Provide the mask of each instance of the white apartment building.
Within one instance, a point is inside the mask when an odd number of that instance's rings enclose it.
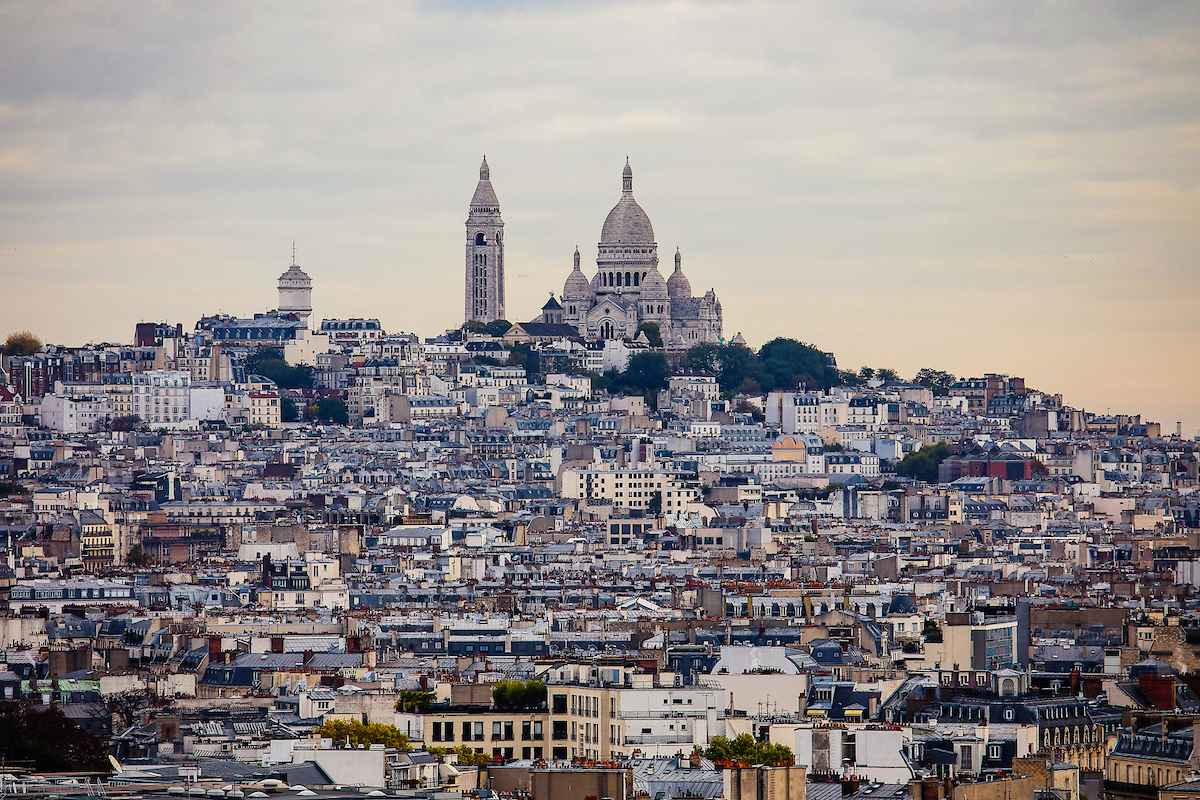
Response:
[[[109,405],[106,398],[100,395],[69,395],[57,394],[45,394],[40,405],[39,414],[42,426],[66,434],[86,433],[95,430],[97,426],[109,417]]]
[[[568,469],[563,471],[561,497],[611,503],[614,507],[637,510],[648,510],[657,497],[661,502],[660,511],[665,514],[681,513],[698,500],[699,494],[696,488],[684,483],[679,473],[663,470],[623,469],[614,470],[594,469]]]
[[[846,424],[850,417],[850,398],[840,393],[825,395],[808,392],[771,392],[768,396],[766,411],[768,425],[779,426],[784,434],[815,433],[824,427],[834,427]]]
[[[132,375],[133,391],[133,414],[149,425],[170,425],[187,421],[191,418],[190,405],[191,374],[187,372],[175,370],[150,370]]]

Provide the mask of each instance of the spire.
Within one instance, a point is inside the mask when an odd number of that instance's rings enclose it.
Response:
[[[580,266],[581,262],[581,257],[578,245],[576,245],[573,256],[573,265],[577,270]]]
[[[490,170],[486,158],[486,153],[483,157],[479,172],[479,176],[480,180],[490,180]]]
[[[625,165],[622,174],[622,190],[623,194],[632,194],[632,170],[630,164],[629,156],[627,155]]]
[[[296,251],[295,240],[292,240],[292,255],[291,266],[297,266],[296,259]]]
[[[674,258],[675,269],[676,273],[681,271],[681,255],[679,247],[677,246]]]

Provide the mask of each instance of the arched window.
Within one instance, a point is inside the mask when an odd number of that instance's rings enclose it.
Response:
[[[635,287],[640,285],[640,274],[635,272],[633,275],[633,284]]]
[[[484,232],[477,232],[475,239],[475,245],[486,245],[486,238]]]

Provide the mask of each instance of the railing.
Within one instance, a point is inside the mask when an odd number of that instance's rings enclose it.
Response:
[[[623,738],[623,743],[627,745],[634,744],[693,744],[695,739],[689,734],[678,733],[674,734],[654,735],[628,735]]]

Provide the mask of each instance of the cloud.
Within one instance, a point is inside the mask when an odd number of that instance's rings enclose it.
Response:
[[[459,322],[462,223],[480,153],[487,151],[508,226],[510,280],[508,306],[516,317],[535,315],[548,289],[560,289],[574,244],[591,253],[627,152],[634,158],[637,191],[665,248],[680,243],[694,287],[719,290],[729,328],[757,341],[785,333],[816,342],[855,363],[1023,371],[1083,402],[1168,408],[1169,397],[1197,396],[1198,379],[1173,368],[1196,337],[1197,183],[1200,179],[1200,5],[1185,3],[1068,2],[1014,5],[925,3],[497,3],[407,4],[232,3],[145,5],[83,2],[0,5],[0,279],[25,301],[5,321],[62,341],[126,338],[138,319],[167,318],[189,324],[202,313],[268,308],[293,237],[316,284],[317,315],[379,315],[390,328],[432,332]],[[1114,352],[1135,353],[1146,391],[1111,378]],[[1055,340],[1074,342],[1069,376]],[[911,342],[894,335],[898,325],[920,332]],[[1004,323],[975,327],[984,312]]]

